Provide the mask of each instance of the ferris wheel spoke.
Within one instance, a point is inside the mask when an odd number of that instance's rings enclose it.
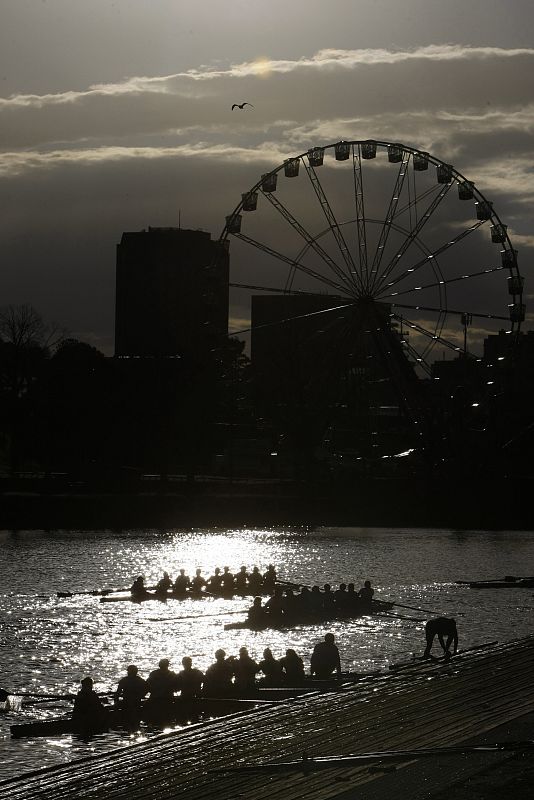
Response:
[[[484,221],[478,221],[462,231],[457,235],[443,244],[428,255],[425,259],[421,259],[412,266],[398,275],[391,281],[386,284],[386,289],[396,285],[407,277],[428,264],[430,260],[434,259],[464,239],[484,224]]]
[[[435,342],[440,342],[443,346],[456,352],[461,352],[462,348],[459,346],[448,340],[439,333],[433,332],[425,328],[419,324],[412,321],[403,316],[394,313],[393,317],[402,324],[416,331],[426,337],[427,337]]]
[[[402,257],[419,234],[450,190],[452,183],[448,184],[443,184],[441,189],[431,202],[408,235],[395,255],[390,261],[382,275],[376,280],[374,285],[378,290],[382,288],[386,279],[396,267]]]
[[[302,272],[324,284],[336,289],[342,293],[346,291],[346,287],[330,279],[326,276],[296,261],[265,244],[258,241],[244,234],[233,234],[235,238],[239,239],[277,259],[289,265],[293,268]]]
[[[387,294],[377,295],[377,299],[383,301],[389,298],[405,295],[417,291],[444,286],[457,282],[482,277],[506,269],[504,265],[499,266],[482,270],[476,272],[444,279],[437,282],[425,284],[394,292]],[[384,288],[389,288],[389,284]]]
[[[409,342],[406,340],[404,346],[406,350],[413,358],[422,369],[430,376],[432,372],[432,368],[426,359],[425,356],[429,348],[428,346],[421,353],[417,351],[415,347]]]
[[[369,281],[367,244],[363,180],[360,145],[353,145],[352,148],[354,191],[354,195],[356,212],[357,233],[360,271],[362,278],[365,271],[365,288],[368,289]]]
[[[416,196],[411,197],[409,201],[405,205],[398,208],[395,214],[395,217],[398,217],[407,212],[410,212],[413,207],[420,203],[429,196],[438,194],[440,191],[440,187],[434,185],[424,191],[420,194]]]
[[[347,281],[347,277],[343,270],[320,245],[316,240],[296,218],[292,213],[273,193],[262,191],[262,194],[276,210],[297,232],[304,240],[308,246],[314,250],[324,262],[348,288],[351,284]]]
[[[388,371],[391,384],[405,412],[413,423],[420,426],[419,431],[421,436],[425,425],[426,412],[421,396],[418,380],[414,370],[403,353],[400,342],[391,330],[388,334],[386,330],[376,331],[371,332],[379,358]]]
[[[467,310],[460,310],[447,308],[445,313],[456,315],[468,314],[472,317],[475,317],[483,319],[490,319],[510,321],[509,316],[504,316]],[[442,308],[432,307],[421,305],[417,305],[399,304],[394,302],[390,304],[392,308],[400,308],[420,311],[427,311],[440,313],[444,313],[445,309]]]
[[[409,154],[407,159],[404,158],[400,164],[397,176],[393,190],[377,244],[373,258],[371,269],[371,273],[373,276],[373,284],[380,267],[380,266],[394,218],[395,218],[397,208],[404,182],[408,170]]]
[[[335,295],[330,295],[323,292],[315,292],[259,285],[255,285],[231,282],[228,284],[230,288],[235,288],[276,293],[295,296],[295,295],[313,297],[318,297],[322,298],[329,297],[336,301],[344,301],[351,302],[351,298]]]
[[[347,278],[352,284],[356,290],[363,291],[363,286],[362,277],[358,271],[345,240],[343,234],[317,175],[316,170],[312,167],[303,159],[304,166],[331,231],[335,239],[347,270]]]
[[[262,329],[290,323],[296,320],[305,319],[327,314],[336,311],[340,311],[353,306],[355,302],[347,302],[328,308],[293,316],[279,320],[259,324],[242,329],[237,331],[233,331],[231,335],[234,336],[250,332],[254,330]]]

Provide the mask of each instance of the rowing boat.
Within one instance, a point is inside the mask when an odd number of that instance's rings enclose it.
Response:
[[[260,699],[216,698],[203,698],[187,700],[176,697],[171,703],[155,704],[149,700],[144,703],[140,712],[136,713],[118,708],[107,708],[104,723],[85,723],[81,724],[70,717],[42,720],[10,726],[11,736],[16,738],[58,736],[65,734],[75,734],[81,736],[90,736],[103,733],[111,729],[120,729],[137,730],[141,721],[159,727],[175,724],[185,724],[189,722],[227,715],[250,709],[262,703],[271,703],[275,698]]]
[[[257,596],[268,597],[268,594],[261,592],[253,594],[246,592],[213,592],[207,590],[198,592],[190,591],[178,594],[171,592],[147,592],[143,595],[135,596],[128,594],[110,596],[106,595],[99,598],[101,603],[108,603],[127,602],[140,603],[152,600],[163,602],[170,600],[176,600],[180,601],[185,599],[202,600],[210,598],[229,599],[233,599],[248,598]]]
[[[534,588],[534,576],[517,576],[507,575],[502,578],[486,580],[460,580],[454,581],[458,585],[465,585],[471,588]]]
[[[197,600],[202,600],[210,598],[231,599],[243,597],[250,597],[253,595],[241,594],[222,594],[200,591],[202,592],[188,592],[184,594],[164,593],[146,593],[145,595],[137,596],[128,595],[126,596],[104,596],[100,598],[100,603],[110,603],[125,602],[140,603],[152,600],[160,602],[165,602],[168,600],[176,600],[180,601],[188,599]]]
[[[377,676],[380,671],[370,673],[343,673],[340,677],[334,676],[323,680],[306,675],[301,685],[295,686],[282,685],[276,686],[266,686],[264,681],[260,680],[252,691],[244,696],[208,697],[187,700],[177,696],[172,702],[162,704],[149,699],[143,702],[140,713],[134,713],[114,707],[106,708],[107,716],[104,724],[79,726],[69,717],[37,721],[9,726],[13,738],[48,737],[70,734],[86,737],[101,734],[114,729],[137,730],[141,722],[159,728],[174,724],[185,724],[233,714],[264,706],[270,706],[296,699],[312,693],[339,691],[348,685],[363,679]]]
[[[529,578],[527,579],[522,579],[511,581],[473,581],[468,584],[470,588],[481,589],[497,589],[504,588],[511,589],[509,588],[522,589],[530,589],[534,588],[534,579]]]
[[[370,608],[358,607],[341,611],[334,609],[332,613],[327,613],[323,612],[319,614],[308,613],[299,617],[298,613],[288,618],[281,621],[270,620],[267,614],[264,621],[260,624],[253,624],[248,619],[224,625],[224,630],[251,630],[255,631],[267,629],[283,629],[290,628],[296,625],[314,625],[332,621],[347,620],[375,614],[393,609],[395,603],[376,600],[373,600]]]

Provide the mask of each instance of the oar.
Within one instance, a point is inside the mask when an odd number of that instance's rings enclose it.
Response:
[[[440,612],[430,610],[422,608],[409,606],[410,605],[405,605],[398,603],[393,603],[394,606],[411,610],[417,611],[421,613],[426,613],[435,615],[440,616]]]
[[[309,585],[293,582],[277,578],[275,584],[281,584],[286,585],[293,588],[301,588],[305,586],[310,589]]]
[[[327,684],[333,682],[357,682],[362,679],[368,678],[372,678],[385,675],[380,669],[374,671],[362,673],[354,672],[342,672],[340,676],[332,675],[330,678],[324,679],[324,683]],[[318,683],[319,679],[313,678],[314,683]]]
[[[483,649],[494,646],[498,644],[498,640],[474,646],[458,651],[457,656],[459,656],[478,650]]]
[[[147,618],[146,621],[163,622],[169,621],[176,622],[192,619],[204,619],[210,617],[216,617],[241,614],[242,615],[246,613],[246,609],[242,609],[238,611],[225,611],[208,614],[202,614],[188,615],[180,617],[158,618]]]
[[[4,696],[4,692],[7,696],[17,697],[21,697],[42,698],[58,700],[68,699],[75,696],[74,694],[70,694],[64,695],[47,693],[29,692],[25,691],[13,690],[0,689],[0,697]]]
[[[491,745],[458,746],[414,749],[415,750],[382,751],[358,754],[350,756],[310,757],[305,753],[300,760],[284,762],[273,762],[250,764],[234,767],[220,768],[208,771],[213,773],[228,772],[269,771],[275,772],[296,771],[307,773],[318,770],[346,768],[353,768],[369,763],[384,761],[410,760],[425,757],[434,757],[444,755],[465,755],[473,753],[487,753],[499,754],[505,752],[526,752],[534,749],[534,742],[528,740],[516,742],[504,742]]]
[[[101,589],[78,591],[73,592],[67,591],[57,591],[56,596],[60,598],[66,598],[74,596],[87,595],[98,596],[102,595],[103,596],[114,593],[129,592],[131,587],[126,588]],[[147,591],[156,589],[155,585],[149,587],[145,587]]]
[[[437,658],[433,657],[427,659],[422,656],[415,656],[411,661],[389,664],[387,668],[391,671],[395,671],[401,669],[411,668],[415,666],[422,666],[423,664],[444,663],[441,657]],[[445,663],[450,663],[450,660],[455,660],[467,653],[495,646],[499,642],[496,640],[490,642],[474,646],[458,651],[456,655],[451,657],[451,659]]]
[[[75,698],[77,692],[64,694],[45,693],[0,689],[0,699],[5,696],[6,701],[8,697],[20,697],[37,698],[51,700],[67,700]],[[98,692],[97,695],[104,697],[112,695],[116,692],[112,690],[105,692]]]
[[[72,696],[63,700],[59,700],[47,699],[46,698],[22,701],[22,708],[32,707],[36,705],[46,705],[50,708],[60,707],[64,708],[65,707],[61,704],[67,700],[71,700],[74,698],[74,694]]]
[[[421,618],[416,618],[398,614],[394,614],[385,612],[379,612],[375,612],[374,616],[377,616],[410,621],[415,622],[423,622],[426,620]]]

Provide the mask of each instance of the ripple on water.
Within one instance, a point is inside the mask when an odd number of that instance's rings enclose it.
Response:
[[[534,574],[534,536],[529,533],[512,533],[338,528],[314,529],[287,529],[48,532],[0,533],[0,542],[6,562],[10,564],[10,592],[0,596],[0,673],[5,687],[62,694],[75,691],[82,676],[92,674],[97,691],[113,689],[129,663],[136,663],[144,676],[155,667],[160,657],[167,656],[177,670],[184,655],[192,655],[196,666],[204,670],[213,659],[214,650],[222,646],[230,655],[244,643],[257,660],[268,645],[278,657],[290,646],[308,661],[313,645],[325,635],[323,626],[300,626],[288,631],[224,631],[224,623],[240,617],[232,612],[248,607],[248,601],[211,600],[100,604],[98,596],[84,595],[58,599],[57,591],[129,586],[134,575],[143,574],[150,585],[166,569],[174,576],[182,566],[191,574],[199,566],[205,573],[227,564],[234,570],[245,566],[276,564],[282,577],[306,584],[372,581],[379,595],[432,613],[396,608],[397,617],[368,618],[329,625],[341,648],[344,669],[371,672],[421,652],[425,619],[435,613],[458,618],[461,647],[495,639],[508,640],[532,633],[532,593],[473,591],[453,581]],[[154,733],[144,727],[139,734],[112,732],[86,743],[70,736],[45,739],[9,740],[9,723],[49,718],[68,711],[67,703],[36,705],[14,715],[0,715],[0,779],[43,766],[60,763],[147,739]]]

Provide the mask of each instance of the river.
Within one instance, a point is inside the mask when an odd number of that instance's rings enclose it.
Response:
[[[10,690],[57,693],[76,692],[81,678],[92,674],[97,692],[112,689],[128,664],[135,663],[144,677],[163,656],[170,659],[172,668],[179,671],[183,655],[192,655],[195,666],[205,671],[219,646],[234,655],[243,644],[258,661],[268,645],[279,658],[289,646],[302,655],[307,666],[313,645],[324,637],[325,626],[300,626],[289,631],[224,631],[224,624],[244,616],[250,601],[215,599],[133,603],[99,603],[99,598],[88,594],[58,599],[57,592],[129,586],[134,576],[144,574],[147,584],[155,583],[165,569],[174,577],[182,566],[192,575],[197,568],[210,575],[216,566],[232,568],[275,565],[281,578],[305,584],[355,582],[357,587],[370,578],[377,597],[398,602],[392,615],[337,622],[327,627],[335,634],[345,670],[372,671],[410,658],[424,648],[424,620],[437,615],[457,617],[461,649],[494,640],[507,641],[534,633],[532,590],[475,590],[454,583],[458,580],[502,578],[506,575],[534,575],[534,533],[524,532],[324,527],[320,528],[56,531],[2,531],[3,577],[0,599],[0,685]],[[66,762],[132,743],[153,734],[146,730],[134,735],[114,731],[85,743],[70,735],[46,739],[11,740],[9,724],[65,714],[69,706],[42,704],[0,716],[0,780],[42,767]],[[424,613],[401,607],[406,605],[424,609]]]

